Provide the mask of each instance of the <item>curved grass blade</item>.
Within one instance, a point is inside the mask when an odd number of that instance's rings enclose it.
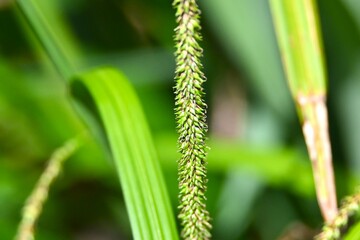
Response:
[[[135,93],[131,86],[122,74],[113,69],[107,68],[102,68],[79,75],[72,82],[72,92],[76,99],[77,106],[80,107],[83,114],[87,112],[86,116],[97,116],[89,122],[100,121],[108,138],[108,142],[120,180],[131,224],[134,239],[178,239],[174,216],[171,208],[164,181],[154,148],[146,121],[139,102]]]
[[[296,103],[306,143],[312,164],[318,200],[322,214],[326,222],[331,222],[337,213],[337,204],[333,172],[332,160],[330,142],[328,134],[328,121],[326,103],[326,81],[324,61],[318,24],[317,8],[314,0],[293,1],[283,0],[271,0],[271,7],[281,53],[290,88],[294,99]]]

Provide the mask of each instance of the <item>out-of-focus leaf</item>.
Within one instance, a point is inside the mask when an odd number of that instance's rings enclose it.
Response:
[[[229,240],[234,239],[239,239],[239,238],[250,222],[250,213],[257,197],[258,197],[264,186],[263,181],[258,175],[255,175],[250,172],[240,171],[232,171],[230,170],[221,192],[221,195],[218,204],[218,212],[215,216],[213,225],[214,229],[214,239],[225,239]]]
[[[351,165],[350,169],[357,177],[360,171],[360,149],[358,144],[360,140],[360,112],[357,110],[359,106],[360,100],[360,96],[358,90],[360,87],[359,79],[360,77],[360,73],[359,69],[360,65],[358,60],[358,64],[355,65],[355,68],[348,78],[349,80],[341,86],[338,90],[338,100],[336,104],[337,109],[341,117],[343,123],[341,126],[342,132],[345,136],[344,141],[344,147],[346,151],[346,154],[349,159],[349,164]]]
[[[134,91],[123,75],[115,70],[107,68],[103,68],[81,74],[72,81],[72,91],[76,100],[75,104],[81,112],[93,124],[92,128],[104,126],[100,131],[99,129],[98,134],[102,135],[106,134],[111,152],[113,156],[116,169],[119,176],[129,215],[134,239],[177,239],[178,237],[174,217],[159,164],[151,139],[147,124],[138,100]]]
[[[37,81],[33,82],[29,81],[29,77],[16,71],[19,70],[11,66],[2,59],[0,59],[0,75],[2,79],[0,82],[0,97],[1,101],[0,106],[0,128],[3,128],[0,132],[0,138],[7,139],[5,144],[2,147],[8,146],[10,151],[16,154],[26,153],[26,159],[22,160],[44,157],[45,151],[49,146],[48,150],[52,149],[58,142],[73,136],[77,131],[83,128],[70,106],[65,97],[65,90],[64,86],[49,79],[42,81],[43,76],[37,75]],[[4,154],[7,152],[2,150],[0,154]],[[60,119],[59,114],[62,116]]]
[[[147,85],[166,82],[172,83],[174,73],[175,63],[172,53],[161,49],[142,49],[140,50],[130,51],[119,53],[101,55],[89,56],[86,61],[87,67],[95,67],[101,65],[110,65],[119,68],[130,79],[133,84],[140,85]]]
[[[276,186],[285,187],[296,193],[306,196],[313,196],[314,192],[313,180],[311,171],[311,167],[307,158],[294,149],[271,147],[263,146],[265,147],[256,146],[242,145],[237,143],[210,139],[209,144],[211,147],[208,157],[208,168],[209,172],[225,172],[231,169],[241,169],[252,173],[258,176],[269,184]],[[163,165],[168,168],[176,168],[176,159],[178,159],[178,154],[176,151],[176,135],[163,134],[156,137],[155,142],[161,160]]]
[[[75,63],[79,58],[76,49],[72,44],[72,41],[66,41],[68,34],[64,29],[66,29],[60,20],[60,17],[57,13],[57,9],[53,4],[46,1],[43,2],[39,0],[17,0],[16,3],[18,8],[25,18],[27,23],[28,23],[43,46],[52,61],[59,72],[65,79],[69,79],[74,73],[76,64]],[[50,20],[46,13],[50,14]]]
[[[344,240],[356,240],[360,239],[360,222],[357,223],[348,230],[348,231],[343,237]]]
[[[360,55],[360,21],[359,14],[360,8],[359,1],[348,0],[336,1],[318,0],[324,43],[329,82],[329,97],[328,101],[330,109],[330,128],[331,128],[334,153],[334,160],[337,167],[344,166],[345,159],[349,166],[350,171],[354,172],[355,177],[360,170],[360,149],[357,144],[360,140],[360,116],[359,112],[355,110],[359,104],[360,100],[358,92],[356,90],[360,87],[358,79],[360,79],[359,63]],[[341,185],[342,177],[337,178],[338,196],[352,192],[353,188],[346,189],[346,192],[342,192]]]
[[[280,59],[278,52],[268,4],[266,0],[243,0],[239,1],[227,0],[209,0],[201,2],[204,12],[205,18],[210,22],[210,26],[221,42],[230,57],[241,70],[245,69],[251,78],[251,82],[260,94],[262,98],[286,118],[288,117],[292,107],[282,69]]]
[[[343,2],[345,6],[346,5],[348,9],[352,14],[352,15],[356,21],[358,26],[359,31],[360,29],[360,2],[356,0],[343,0],[340,2]]]
[[[269,191],[271,192],[267,192],[260,197],[255,210],[256,212],[255,224],[259,231],[259,239],[266,240],[281,239],[279,237],[285,227],[289,225],[290,222],[296,221],[297,215],[294,209],[290,200],[287,196],[282,194],[278,192],[273,192]],[[276,216],[276,222],[274,217],[274,216]],[[270,201],[273,204],[269,204]],[[294,239],[293,237],[289,239]]]
[[[321,28],[323,33],[324,44],[328,69],[330,91],[332,86],[337,90],[337,86],[341,86],[345,79],[353,68],[355,67],[356,62],[360,55],[360,25],[356,25],[355,15],[351,15],[351,10],[356,12],[359,7],[351,8],[347,9],[345,5],[346,0],[340,1],[336,1],[318,0],[321,24]]]

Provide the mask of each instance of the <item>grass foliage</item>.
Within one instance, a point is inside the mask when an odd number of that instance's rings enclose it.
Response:
[[[336,201],[349,193],[359,184],[360,152],[357,144],[360,140],[360,117],[357,113],[359,99],[360,19],[360,4],[355,1],[306,0],[302,1],[273,0],[245,1],[217,0],[174,0],[173,5],[166,1],[127,1],[15,0],[0,3],[0,83],[0,239],[12,239],[19,229],[18,238],[53,239],[221,239],[292,239],[296,235],[298,239],[359,239],[358,213],[359,203],[358,193],[345,198],[338,210]],[[74,142],[54,152],[58,146],[85,131],[89,137],[76,152]],[[28,196],[21,224],[21,209]],[[52,155],[47,169],[43,162]],[[64,162],[71,153],[71,160]]]

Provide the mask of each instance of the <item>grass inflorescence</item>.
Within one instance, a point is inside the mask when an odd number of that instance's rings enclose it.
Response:
[[[176,18],[178,25],[175,30],[176,52],[176,74],[175,78],[176,82],[175,90],[176,98],[176,108],[175,110],[178,127],[180,152],[182,156],[178,163],[179,169],[179,186],[180,192],[179,197],[180,203],[179,207],[180,209],[179,218],[183,228],[181,234],[182,238],[187,239],[208,239],[211,237],[210,230],[211,226],[209,213],[206,209],[206,198],[205,196],[207,180],[206,173],[206,157],[207,147],[205,142],[207,129],[206,118],[206,105],[202,98],[204,94],[202,86],[206,79],[201,69],[202,65],[200,61],[202,54],[202,49],[199,44],[201,37],[199,32],[201,28],[199,19],[200,15],[200,11],[195,0],[176,0],[172,3],[176,9]]]

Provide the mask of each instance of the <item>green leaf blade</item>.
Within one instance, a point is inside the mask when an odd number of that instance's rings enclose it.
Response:
[[[38,0],[17,0],[15,1],[17,9],[25,19],[27,24],[28,24],[43,47],[56,68],[63,78],[67,80],[70,79],[75,72],[77,65],[74,61],[80,59],[79,53],[74,45],[73,41],[70,41],[69,36],[63,28],[65,28],[60,21],[49,21],[48,16],[49,13],[45,11]],[[54,15],[60,15],[56,8],[52,7],[50,2],[47,9]],[[53,19],[60,16],[52,16]]]
[[[271,5],[274,21],[276,28],[279,45],[292,94],[295,98],[300,94],[306,95],[309,94],[325,94],[326,90],[326,80],[325,67],[317,14],[316,4],[313,0],[301,1],[293,1],[271,0]]]
[[[301,122],[304,136],[308,151],[312,164],[318,202],[325,221],[331,222],[337,214],[337,203],[329,135],[328,130],[328,120],[326,102],[326,85],[325,66],[324,62],[316,3],[314,0],[295,1],[279,0],[270,0],[271,8],[283,63],[288,80],[289,86],[295,102]]]
[[[136,239],[178,239],[174,218],[166,190],[159,163],[156,156],[144,115],[141,109],[140,104],[131,86],[119,72],[111,69],[99,69],[94,71],[88,72],[75,79],[75,82],[80,81],[88,90],[93,97],[104,125],[104,129],[108,137],[110,148],[114,158],[116,168],[121,182],[135,240]]]

